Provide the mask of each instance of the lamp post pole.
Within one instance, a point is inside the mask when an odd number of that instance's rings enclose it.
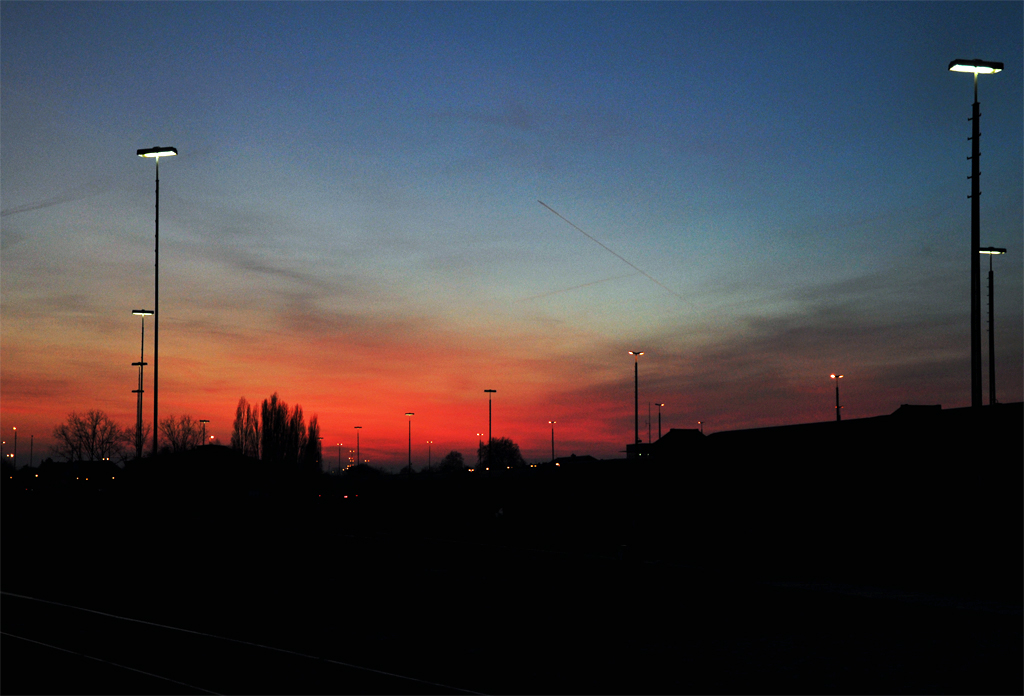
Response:
[[[411,476],[412,471],[411,460],[411,417],[415,415],[415,414],[411,412],[407,412],[405,415],[409,418],[408,433],[408,471]]]
[[[342,472],[342,442],[337,443],[338,449],[338,468],[339,476]]]
[[[203,445],[206,446],[206,434],[205,436],[206,428],[206,424],[210,422],[208,419],[201,419],[199,421],[202,425],[202,433]]]
[[[658,430],[659,436],[659,441],[662,436],[661,413],[661,408],[666,404],[662,403],[655,403],[659,407],[658,418],[659,426]]]
[[[949,71],[973,73],[974,97],[972,113],[972,133],[971,178],[971,274],[971,399],[972,407],[982,407],[981,329],[980,272],[980,262],[978,256],[980,245],[980,107],[977,91],[978,74],[993,74],[1003,69],[1003,63],[982,61],[978,59],[967,60],[957,59],[949,63]]]
[[[357,432],[357,438],[356,461],[356,465],[360,464],[360,451],[359,449],[360,445],[359,436],[359,431],[362,426],[354,426]]]
[[[153,445],[153,456],[158,453],[158,433],[159,429],[158,412],[158,321],[159,299],[159,165],[160,157],[178,155],[175,147],[153,147],[155,148],[141,149],[137,150],[137,156],[155,159],[155,189],[155,289],[153,314],[154,318],[154,390]]]
[[[488,449],[488,467],[492,460],[492,450],[493,446],[492,437],[492,404],[491,395],[497,391],[493,389],[484,389],[485,393],[488,393],[488,434],[489,438]]]
[[[14,435],[14,454],[12,464],[15,469],[17,464],[17,427],[13,427]]]
[[[549,423],[552,427],[551,428],[551,454],[552,452],[551,459],[553,463],[555,459],[554,433],[554,424],[558,423],[555,421],[549,421]]]
[[[145,365],[147,364],[144,360],[144,327],[145,317],[154,315],[153,310],[140,309],[132,310],[132,314],[142,317],[141,327],[140,361],[131,365],[139,367],[138,387],[137,390],[133,390],[137,395],[137,420],[136,443],[136,450],[137,460],[142,458],[143,439],[142,430],[143,397],[144,389],[143,374]]]
[[[633,355],[635,359],[634,374],[634,396],[635,416],[634,443],[638,445],[641,441],[639,437],[638,422],[638,357],[645,353],[642,351],[628,351],[628,354]]]
[[[835,380],[835,399],[836,403],[835,407],[836,411],[836,420],[837,422],[841,421],[841,408],[839,398],[839,380],[845,376],[843,375],[830,374],[830,378]]]
[[[990,405],[997,403],[996,394],[994,341],[994,278],[992,262],[992,256],[1004,254],[1008,251],[1004,248],[987,247],[979,250],[979,254],[984,254],[989,256],[990,265],[988,273],[988,335],[989,369],[989,390],[990,394],[989,401]]]
[[[425,441],[428,445],[428,472],[430,471],[432,462],[432,445],[433,441]]]

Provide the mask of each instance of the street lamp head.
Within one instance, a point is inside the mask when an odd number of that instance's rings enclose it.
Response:
[[[639,356],[644,355],[644,351],[628,351],[628,354],[635,356]]]
[[[154,148],[138,149],[136,154],[140,157],[149,158],[158,158],[178,155],[175,147],[152,147]]]
[[[950,62],[948,69],[949,71],[980,74],[993,74],[1002,71],[1004,66],[1003,62],[991,62],[978,59],[957,59]]]
[[[995,255],[1007,254],[1007,249],[1003,248],[988,247],[986,248],[982,248],[978,250],[978,254]]]
[[[407,415],[405,416],[411,417],[415,415],[415,414],[411,412],[408,412],[404,414]]]
[[[840,379],[844,377],[844,375],[842,375],[830,374],[830,378],[835,379]]]
[[[131,310],[133,315],[144,316],[150,316],[155,313],[151,310],[140,309]]]
[[[496,393],[496,390],[494,389],[485,389],[484,392],[487,393]]]

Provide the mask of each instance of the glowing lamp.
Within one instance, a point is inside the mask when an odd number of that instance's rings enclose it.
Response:
[[[175,147],[154,147],[152,148],[138,149],[136,154],[140,157],[149,158],[157,158],[177,155],[177,151]]]
[[[979,74],[993,74],[1002,71],[1004,66],[1003,62],[995,62],[985,61],[978,59],[956,59],[950,62],[948,69],[949,71]]]

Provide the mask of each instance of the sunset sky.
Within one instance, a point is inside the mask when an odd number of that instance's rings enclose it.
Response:
[[[473,462],[478,432],[487,432],[487,388],[494,389],[493,433],[517,441],[528,460],[550,457],[550,420],[555,420],[556,453],[617,457],[633,434],[633,350],[640,350],[641,434],[646,442],[648,402],[663,402],[662,429],[705,427],[705,432],[834,419],[833,372],[840,372],[844,419],[889,414],[904,403],[970,405],[970,75],[947,72],[954,57],[1003,61],[1004,72],[980,78],[982,245],[1009,249],[995,260],[998,398],[1022,400],[1024,6],[1020,3],[57,3],[4,1],[0,7],[0,232],[0,424],[10,453],[12,428],[19,428],[19,463],[47,455],[52,429],[72,410],[102,409],[124,425],[134,424],[141,321],[130,310],[153,305],[154,163],[135,156],[137,148],[178,147],[160,166],[160,415],[192,414],[226,445],[239,396],[256,403],[273,393],[319,417],[327,461],[354,444],[358,424],[363,457],[380,466],[405,463],[409,410],[416,468],[455,448]],[[146,419],[152,418],[152,320],[146,321]],[[983,393],[988,403],[987,331]]]

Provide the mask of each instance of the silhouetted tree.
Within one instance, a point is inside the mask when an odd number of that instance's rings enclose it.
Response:
[[[522,456],[518,445],[508,438],[493,438],[490,448],[486,443],[480,445],[478,452],[478,460],[481,466],[495,470],[505,470],[509,467],[515,468],[525,466],[525,461]]]
[[[173,454],[198,447],[202,442],[202,428],[200,423],[189,415],[178,416],[170,415],[160,421],[160,432],[164,437],[168,447]]]
[[[300,461],[301,471],[308,473],[321,473],[321,452],[318,419],[314,414],[310,419],[308,427],[306,430],[306,441],[300,455]]]
[[[135,429],[120,426],[103,411],[94,409],[80,415],[76,412],[70,413],[64,423],[55,427],[53,431],[54,443],[52,447],[54,454],[66,461],[98,461],[106,458],[123,461],[127,458],[129,449],[134,441]]]
[[[463,471],[465,468],[463,457],[459,451],[451,451],[440,460],[438,468],[441,473],[455,473]]]
[[[236,415],[231,440],[231,447],[246,456],[258,459],[261,453],[261,438],[260,411],[254,406],[249,404],[243,395],[240,399],[236,408]]]
[[[261,408],[261,448],[262,460],[269,464],[281,467],[286,471],[297,473],[301,471],[313,472],[318,470],[320,461],[319,432],[316,416],[311,419],[312,432],[308,431],[305,423],[301,406],[297,405],[289,412],[287,404],[280,400],[276,392],[270,398],[263,401]]]

